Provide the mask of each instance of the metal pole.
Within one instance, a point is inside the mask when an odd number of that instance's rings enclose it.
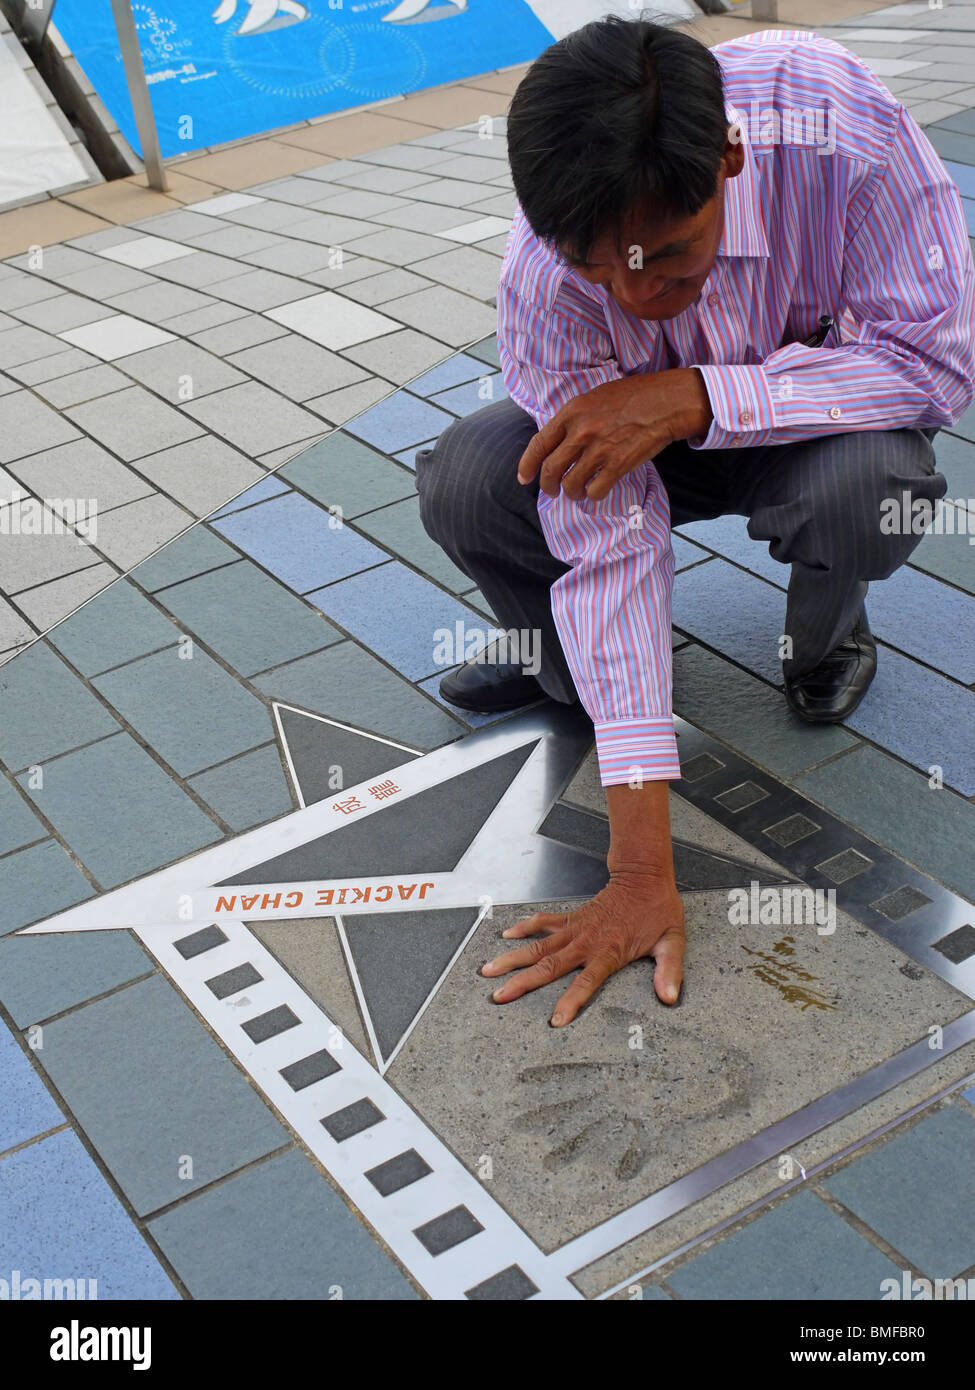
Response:
[[[16,21],[15,28],[22,42],[33,52],[38,51],[45,35],[51,16],[55,0],[34,0],[34,4],[27,4],[25,0],[13,4],[13,11]]]
[[[143,64],[137,32],[129,0],[111,0],[113,14],[131,103],[149,186],[159,191],[167,191],[168,184],[163,164],[156,125]]]
[[[752,19],[767,21],[778,21],[778,0],[752,0],[751,11]]]

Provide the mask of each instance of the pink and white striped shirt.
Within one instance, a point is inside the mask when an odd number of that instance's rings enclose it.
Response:
[[[604,287],[590,284],[535,237],[519,208],[506,247],[498,295],[498,344],[506,390],[542,427],[568,400],[614,378],[683,366],[698,366],[704,377],[715,419],[706,436],[689,442],[694,448],[752,447],[847,431],[951,425],[972,401],[975,372],[975,272],[958,192],[917,123],[860,59],[830,40],[805,31],[766,31],[717,45],[729,121],[740,121],[746,158],[743,171],[725,184],[725,223],[715,262],[697,301],[676,318],[659,323],[637,319],[618,306]],[[671,607],[673,568],[667,493],[651,460],[621,479],[600,503],[539,495],[539,513],[549,550],[572,567],[552,588],[553,615],[580,698],[593,720],[603,785],[680,777],[671,706]],[[814,350],[800,345],[824,312],[843,319],[842,343]]]

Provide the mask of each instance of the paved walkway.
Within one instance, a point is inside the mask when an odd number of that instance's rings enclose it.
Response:
[[[882,1279],[974,1277],[975,1044],[965,1030],[975,989],[975,660],[975,562],[963,524],[975,493],[975,413],[937,438],[957,533],[926,536],[909,566],[870,593],[870,619],[882,646],[876,686],[846,727],[815,729],[791,719],[763,654],[781,625],[784,574],[733,518],[687,527],[676,538],[675,707],[687,724],[674,823],[695,851],[779,881],[827,868],[826,839],[843,830],[843,865],[813,881],[842,890],[844,950],[874,951],[859,977],[884,980],[885,1009],[849,1016],[850,1042],[828,1044],[838,1086],[896,1055],[904,1072],[722,1182],[570,1260],[586,1186],[612,1160],[605,1219],[660,1186],[651,1148],[634,1158],[612,1113],[590,1158],[570,1120],[602,1087],[566,1100],[564,1067],[605,1067],[605,1038],[635,1017],[629,982],[607,995],[598,1054],[553,1052],[543,1012],[496,1010],[446,1047],[454,1017],[485,997],[462,952],[486,951],[480,916],[444,908],[428,936],[442,955],[399,949],[399,990],[414,1001],[402,1019],[382,991],[390,954],[370,944],[376,916],[265,921],[194,927],[15,936],[17,929],[77,906],[96,925],[103,897],[179,861],[178,881],[252,831],[264,853],[200,875],[200,886],[235,882],[255,862],[271,885],[313,876],[276,862],[304,805],[322,805],[322,833],[404,789],[406,777],[458,777],[482,745],[464,737],[493,721],[515,775],[521,756],[511,724],[468,716],[441,701],[434,633],[484,629],[492,614],[420,527],[412,468],[415,449],[500,392],[491,303],[511,202],[502,131],[510,72],[317,125],[312,151],[284,135],[180,164],[178,201],[111,184],[37,216],[81,218],[50,242],[22,210],[0,221],[0,235],[47,241],[41,260],[18,243],[0,270],[0,457],[26,516],[44,498],[97,497],[97,534],[2,536],[6,666],[0,676],[0,1016],[6,1028],[0,1186],[10,1219],[0,1235],[0,1278],[95,1278],[100,1298],[528,1296],[879,1298]],[[855,48],[916,111],[975,211],[975,93],[947,56],[975,43],[975,15],[905,5],[824,30]],[[763,1000],[778,976],[739,999],[740,1050],[767,1028],[806,1055],[810,1102],[828,1059],[816,1009]],[[436,1109],[445,1093],[459,1114],[503,1055],[523,1067],[502,1089],[537,1086],[538,1105],[490,1140],[486,1107],[464,1120]],[[410,811],[378,845],[434,842],[503,795],[488,769],[427,818]],[[562,847],[599,841],[590,762],[559,804]],[[506,1196],[503,1156],[551,1183],[551,1226]],[[691,1117],[719,1116],[722,1135],[748,1118],[718,1086]],[[714,879],[690,877],[704,942]],[[805,946],[808,978],[827,977],[828,949]],[[394,872],[370,841],[357,874]],[[567,1154],[545,1157],[568,1104]],[[700,1047],[692,993],[682,1046]],[[754,808],[764,797],[790,810],[783,820]],[[719,36],[751,27],[737,14]],[[429,862],[405,855],[400,874]]]

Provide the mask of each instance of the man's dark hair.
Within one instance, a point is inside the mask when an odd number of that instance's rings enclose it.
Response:
[[[513,96],[507,120],[508,150],[516,196],[535,235],[570,258],[584,263],[598,237],[614,234],[620,246],[624,217],[637,211],[657,222],[692,216],[714,195],[728,131],[720,68],[710,50],[698,40],[665,25],[611,16],[588,24],[549,47],[534,62]]]

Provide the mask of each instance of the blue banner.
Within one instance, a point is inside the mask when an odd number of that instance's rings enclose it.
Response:
[[[164,156],[172,156],[535,58],[554,39],[523,0],[159,0],[158,5],[135,0],[132,6]],[[139,149],[109,0],[57,0],[54,21],[129,143]]]

